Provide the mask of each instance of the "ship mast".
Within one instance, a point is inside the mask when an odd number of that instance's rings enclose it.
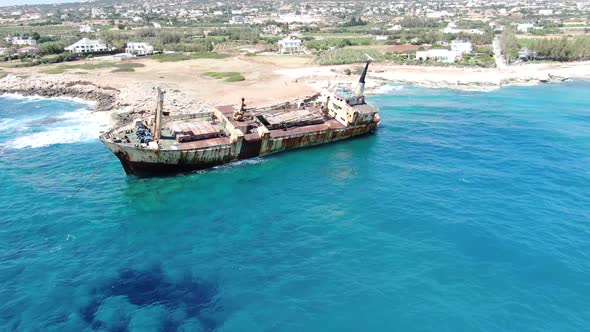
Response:
[[[165,92],[159,88],[158,89],[158,101],[157,108],[155,116],[153,135],[154,135],[154,140],[159,140],[161,137],[161,127],[162,121],[164,100],[164,96]]]

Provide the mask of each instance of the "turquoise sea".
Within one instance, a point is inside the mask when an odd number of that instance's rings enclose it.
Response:
[[[355,140],[233,164],[193,174],[161,178],[126,177],[119,162],[96,138],[100,127],[82,104],[68,101],[7,97],[0,97],[0,331],[503,331],[590,331],[590,83],[575,82],[527,87],[510,87],[491,92],[466,92],[393,85],[386,93],[368,98],[381,109],[382,125],[375,134]]]

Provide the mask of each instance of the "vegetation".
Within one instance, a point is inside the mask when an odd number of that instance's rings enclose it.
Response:
[[[61,74],[65,72],[65,67],[64,69],[63,66],[61,67],[50,69],[44,72],[44,73],[49,74]]]
[[[467,66],[486,67],[490,68],[496,66],[495,61],[493,55],[488,54],[481,54],[471,55],[467,54],[463,55],[462,59],[457,64],[461,66]]]
[[[543,38],[517,39],[513,31],[505,31],[501,37],[501,44],[506,60],[513,61],[519,57],[519,50],[524,49],[528,49],[531,60],[545,60],[565,62],[566,61],[579,61],[590,60],[590,36],[563,37],[559,38]]]
[[[405,16],[400,22],[400,26],[408,28],[438,28],[442,27],[444,22],[440,21],[441,20],[420,17],[414,16]]]
[[[223,36],[227,40],[239,40],[254,44],[258,43],[260,40],[260,30],[256,28],[252,27],[241,27],[237,28],[232,28],[220,29],[218,28],[213,30],[208,33],[208,37]]]
[[[480,20],[460,20],[456,22],[457,26],[457,28],[464,29],[483,29],[487,28],[488,25],[484,22]]]
[[[124,67],[122,68],[116,68],[111,71],[112,73],[123,72],[134,72],[135,70],[134,68]]]
[[[98,63],[88,63],[72,65],[62,65],[58,67],[45,71],[45,73],[50,74],[63,74],[66,70],[77,69],[91,70],[100,69],[114,68],[111,72],[133,72],[135,67],[136,68],[144,67],[145,65],[140,63],[136,63],[122,62],[118,63],[110,62],[102,62]]]
[[[342,48],[348,46],[363,46],[370,45],[374,40],[374,38],[367,37],[363,38],[329,38],[318,40],[313,40],[305,41],[304,44],[307,48],[321,50],[327,50],[331,48]]]
[[[61,42],[47,42],[45,43],[39,44],[39,52],[44,55],[59,54],[63,53],[64,52],[65,44]]]
[[[505,30],[501,35],[500,39],[501,49],[503,50],[504,56],[508,61],[510,61],[518,57],[518,43],[517,39],[513,30]]]
[[[517,45],[521,48],[527,48],[530,50],[532,59],[537,60],[548,60],[564,62],[565,61],[583,61],[590,60],[590,36],[578,36],[570,38],[566,37],[546,39],[537,39],[519,40]]]
[[[342,24],[343,27],[347,27],[360,26],[367,25],[367,22],[362,20],[362,18],[361,17],[357,18],[356,17],[352,17],[349,21]]]
[[[316,61],[321,65],[330,65],[347,64],[360,63],[365,62],[367,58],[366,55],[370,56],[376,61],[380,61],[384,58],[384,54],[377,50],[371,49],[364,49],[342,48],[331,50],[320,53]]]
[[[184,54],[157,54],[150,57],[161,62],[173,62],[190,60],[195,59],[221,59],[229,57],[229,55],[221,54],[211,52],[207,53],[201,52],[200,53]]]
[[[207,72],[206,75],[212,78],[219,79],[223,79],[228,82],[234,82],[243,81],[246,79],[238,72]]]

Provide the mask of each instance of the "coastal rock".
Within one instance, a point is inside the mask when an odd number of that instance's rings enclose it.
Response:
[[[97,111],[118,111],[111,116],[117,124],[128,122],[137,117],[144,117],[153,113],[156,109],[156,89],[161,86],[152,82],[140,82],[132,85],[115,82],[93,82],[66,75],[48,75],[39,74],[24,78],[13,75],[8,75],[0,80],[0,94],[17,94],[25,96],[37,96],[55,98],[77,98],[96,103],[93,108]],[[165,109],[172,114],[192,113],[211,109],[210,105],[187,98],[183,93],[176,89],[167,89],[163,86],[166,91]]]
[[[8,93],[19,94],[25,96],[60,97],[77,98],[96,102],[95,109],[98,111],[104,111],[114,109],[118,106],[117,94],[118,90],[107,89],[89,82],[81,81],[73,81],[65,83],[54,82],[35,79],[20,79],[14,76],[10,75],[0,81],[0,94]]]

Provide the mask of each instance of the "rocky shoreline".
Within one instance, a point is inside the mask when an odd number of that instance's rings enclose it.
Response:
[[[491,91],[509,86],[528,86],[541,84],[562,82],[570,80],[570,78],[564,77],[549,77],[545,79],[532,78],[522,78],[504,79],[498,82],[489,82],[484,81],[478,82],[469,82],[429,81],[420,82],[412,80],[392,79],[381,79],[376,82],[376,86],[368,91],[371,92],[377,90],[382,86],[391,83],[406,85],[411,85],[432,88],[454,89],[468,91]]]
[[[94,110],[101,111],[107,111],[115,109],[121,106],[117,96],[120,91],[114,88],[98,86],[90,82],[86,81],[78,80],[66,82],[56,82],[40,80],[23,79],[10,75],[0,81],[0,94],[18,94],[24,96],[38,96],[52,98],[66,97],[69,98],[77,98],[93,102],[95,103]]]
[[[34,75],[26,77],[20,77],[16,75],[8,75],[0,80],[0,94],[16,94],[24,96],[37,96],[51,98],[69,98],[85,100],[93,103],[94,111],[105,112],[111,112],[112,121],[116,124],[128,122],[137,117],[141,117],[153,113],[156,107],[156,98],[155,89],[160,85],[150,82],[133,82],[133,84],[112,82],[106,84],[102,82],[94,82],[90,80],[81,80],[79,76],[53,75]],[[166,110],[174,114],[190,113],[206,109],[209,105],[188,99],[180,91],[173,89],[166,89]]]
[[[489,91],[508,86],[526,86],[546,83],[561,82],[569,80],[590,80],[590,62],[577,62],[579,63],[556,64],[530,64],[519,66],[510,66],[502,69],[494,68],[429,67],[382,64],[375,64],[370,71],[366,89],[370,93],[378,93],[383,89],[379,87],[392,83],[406,85],[412,85],[433,88],[442,88],[472,91]],[[348,74],[353,71],[359,66],[347,65],[336,65],[334,66],[323,66],[293,69],[282,69],[275,72],[297,81],[303,82],[315,88],[326,87],[332,82],[340,81],[355,83],[357,77]]]

